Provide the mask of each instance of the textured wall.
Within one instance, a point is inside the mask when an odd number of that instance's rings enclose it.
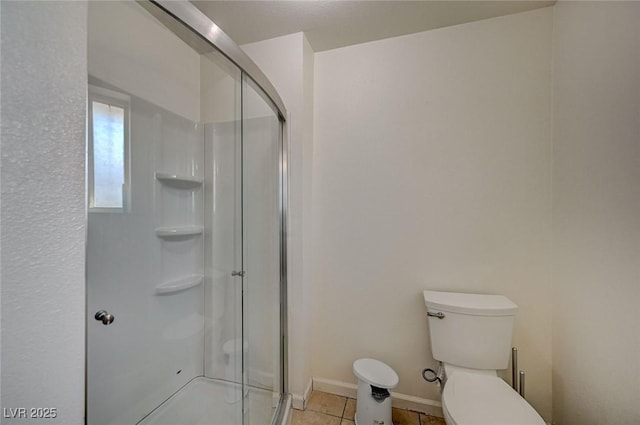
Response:
[[[551,402],[550,187],[550,160],[551,8],[529,12],[318,53],[315,58],[314,213],[315,270],[312,369],[314,377],[353,383],[352,362],[359,357],[375,357],[394,367],[400,376],[399,393],[435,400],[441,398],[436,386],[422,381],[421,368],[436,366],[430,350],[422,290],[429,289],[505,294],[519,305],[513,343],[520,348],[520,365],[527,373],[527,397],[543,416],[550,420]]]
[[[640,228],[640,49],[640,2],[560,2],[555,6],[554,27],[554,89],[553,190],[554,254],[553,281],[553,400],[554,422],[559,425],[592,425],[599,424],[636,425],[640,423]]]
[[[3,2],[1,31],[2,53],[1,85],[2,123],[2,197],[1,218],[2,240],[2,408],[31,407],[57,408],[57,418],[46,422],[68,425],[82,424],[84,413],[85,288],[84,283],[85,197],[85,107],[87,77],[86,54],[86,5],[80,2]],[[4,419],[2,424],[25,423],[24,419]]]

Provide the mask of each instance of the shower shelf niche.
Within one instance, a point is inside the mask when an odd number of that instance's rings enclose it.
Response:
[[[196,177],[175,175],[172,174],[156,172],[155,176],[157,180],[166,185],[172,187],[180,189],[192,189],[197,188],[202,186],[203,180]]]
[[[156,235],[160,238],[166,239],[179,238],[190,237],[200,235],[203,233],[203,226],[175,226],[173,227],[160,227],[155,229]]]
[[[156,285],[155,292],[158,295],[165,295],[174,293],[182,291],[203,284],[203,275],[191,275],[184,278],[179,279],[167,282],[157,286]]]

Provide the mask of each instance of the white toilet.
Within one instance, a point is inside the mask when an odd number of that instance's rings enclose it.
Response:
[[[497,370],[508,368],[513,326],[517,306],[506,297],[499,295],[466,294],[434,291],[424,291],[424,298],[427,309],[432,355],[444,367],[442,405],[445,420],[448,425],[545,425],[544,421],[530,404],[497,375]]]

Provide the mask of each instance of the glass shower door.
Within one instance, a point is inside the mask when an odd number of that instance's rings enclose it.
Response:
[[[242,387],[242,344],[233,345],[242,339],[242,277],[231,275],[242,270],[241,209],[241,150],[240,70],[211,47],[153,4],[142,2],[90,2],[88,7],[89,123],[89,166],[90,206],[88,217],[87,270],[87,425],[225,425],[242,423],[242,396],[235,398]],[[209,157],[205,138],[213,136],[221,151]],[[211,196],[215,192],[219,196],[215,205]]]
[[[283,187],[282,124],[273,104],[242,70],[199,35],[151,2],[90,2],[88,17],[89,112],[88,163],[89,195],[87,261],[87,425],[270,425],[280,406],[284,388],[282,239]]]
[[[242,89],[242,204],[243,236],[243,333],[246,343],[243,367],[245,371],[244,383],[249,389],[248,410],[245,406],[244,425],[269,425],[281,398],[282,386],[281,301],[280,263],[281,173],[281,124],[271,103],[247,76],[243,74]]]
[[[241,195],[242,175],[241,72],[229,63],[225,66],[219,53],[211,52],[201,55],[202,107],[201,113],[204,123],[205,167],[205,272],[207,278],[205,286],[205,362],[204,376],[212,382],[223,383],[223,393],[218,396],[216,402],[222,405],[220,412],[226,411],[233,416],[227,416],[219,423],[242,424],[244,396],[247,392],[243,385],[242,357],[247,342],[243,340],[242,327],[243,266],[242,261],[242,202]]]

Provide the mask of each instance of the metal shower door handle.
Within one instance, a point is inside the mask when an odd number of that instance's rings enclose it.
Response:
[[[112,323],[114,321],[115,317],[107,312],[106,310],[100,310],[94,316],[96,320],[101,321],[102,321],[103,325],[108,325]]]

